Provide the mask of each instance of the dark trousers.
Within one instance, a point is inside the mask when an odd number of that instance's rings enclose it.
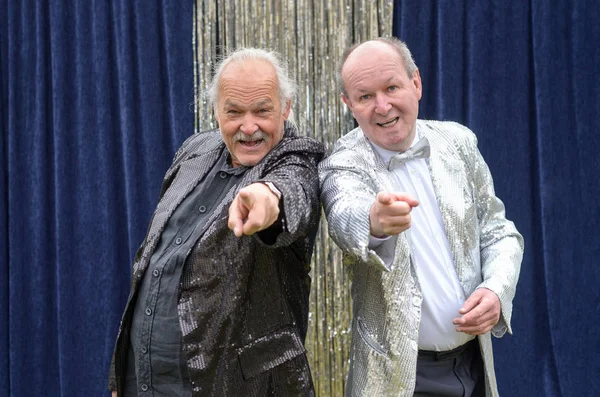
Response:
[[[482,358],[477,338],[451,351],[441,352],[419,351],[417,366],[416,384],[414,397],[485,397],[485,377]]]

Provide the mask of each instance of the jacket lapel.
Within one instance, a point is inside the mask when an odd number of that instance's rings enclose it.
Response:
[[[464,219],[465,204],[463,199],[465,186],[461,160],[453,151],[453,148],[448,146],[447,142],[426,127],[422,129],[424,135],[428,138],[431,148],[430,157],[427,161],[435,195],[441,214],[444,230],[447,236],[453,259],[454,265],[461,283],[463,282],[462,266],[457,265],[464,262],[464,255],[458,231],[463,226],[460,220]]]
[[[170,171],[170,175],[173,179],[169,187],[161,198],[154,213],[148,234],[148,237],[137,269],[134,268],[134,272],[140,274],[139,270],[144,270],[147,265],[148,259],[154,251],[158,242],[158,238],[161,234],[168,220],[178,206],[208,173],[217,161],[222,152],[224,145],[219,145],[218,147],[203,154],[197,155],[193,155],[179,163],[177,169]]]

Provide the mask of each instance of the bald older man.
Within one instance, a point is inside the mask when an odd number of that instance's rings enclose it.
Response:
[[[308,297],[310,289],[309,266],[320,215],[317,165],[325,151],[320,143],[300,136],[289,118],[295,88],[279,55],[259,49],[240,49],[222,61],[208,90],[220,129],[193,135],[180,148],[165,176],[159,201],[146,236],[134,259],[131,291],[118,334],[109,384],[114,396],[251,396],[314,396],[314,390],[303,344],[307,330]]]
[[[351,359],[346,396],[436,396],[498,396],[493,364],[491,334],[500,337],[510,328],[511,311],[523,253],[523,241],[513,224],[505,218],[504,204],[495,196],[491,174],[478,149],[475,135],[464,126],[451,122],[418,120],[418,111],[422,88],[419,72],[406,45],[399,40],[381,38],[354,46],[345,52],[341,66],[342,98],[360,126],[337,141],[330,157],[319,164],[322,197],[332,239],[347,253],[352,275],[353,312]]]

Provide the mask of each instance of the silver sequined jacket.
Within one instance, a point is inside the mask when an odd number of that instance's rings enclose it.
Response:
[[[394,176],[375,152],[359,127],[338,140],[330,156],[319,165],[321,197],[329,225],[330,236],[343,251],[352,276],[353,310],[351,360],[345,396],[412,396],[415,384],[417,352],[422,296],[409,252],[409,238],[405,232],[398,235],[393,260],[388,267],[377,253],[368,249],[370,232],[369,211],[379,191],[394,191]],[[491,332],[496,338],[511,330],[510,323],[513,299],[519,274],[523,251],[523,240],[512,222],[506,219],[503,203],[495,196],[491,174],[478,149],[475,135],[468,128],[453,122],[417,120],[421,135],[428,138],[431,146],[431,155],[427,162],[460,282],[467,297],[477,288],[486,287],[498,294],[501,304],[501,319]],[[485,368],[487,396],[498,396],[493,361],[491,334],[487,333],[479,338]]]
[[[256,165],[247,170],[238,184],[231,189],[208,217],[204,232],[187,257],[181,279],[178,312],[182,334],[182,347],[194,396],[235,397],[264,397],[275,389],[281,395],[303,397],[315,395],[303,343],[307,332],[310,260],[320,217],[317,165],[324,155],[323,145],[312,139],[299,136],[296,128],[286,122],[285,137]],[[182,145],[164,179],[159,202],[153,216],[146,236],[134,259],[131,291],[118,333],[109,382],[109,390],[122,389],[129,339],[129,331],[138,288],[167,221],[179,204],[209,172],[226,148],[218,130],[193,135]],[[229,206],[240,188],[259,181],[270,181],[282,192],[280,220],[270,228],[251,236],[236,237],[227,225]]]

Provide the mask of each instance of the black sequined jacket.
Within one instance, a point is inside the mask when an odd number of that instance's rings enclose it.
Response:
[[[209,217],[205,231],[188,256],[180,284],[178,309],[182,334],[182,347],[195,396],[261,396],[268,392],[276,395],[299,396],[313,395],[311,375],[306,362],[304,343],[307,330],[308,301],[310,289],[310,261],[320,216],[317,164],[324,157],[324,148],[319,142],[305,137],[299,137],[295,128],[286,122],[284,138],[261,162],[247,171],[239,184],[230,191]],[[178,151],[164,179],[159,201],[145,238],[134,259],[131,290],[119,330],[111,367],[109,388],[122,390],[129,340],[129,331],[138,288],[166,222],[175,209],[209,171],[226,148],[218,130],[213,130],[190,137]],[[238,190],[256,181],[271,181],[282,193],[280,218],[272,227],[253,236],[236,237],[227,226],[229,207]]]

